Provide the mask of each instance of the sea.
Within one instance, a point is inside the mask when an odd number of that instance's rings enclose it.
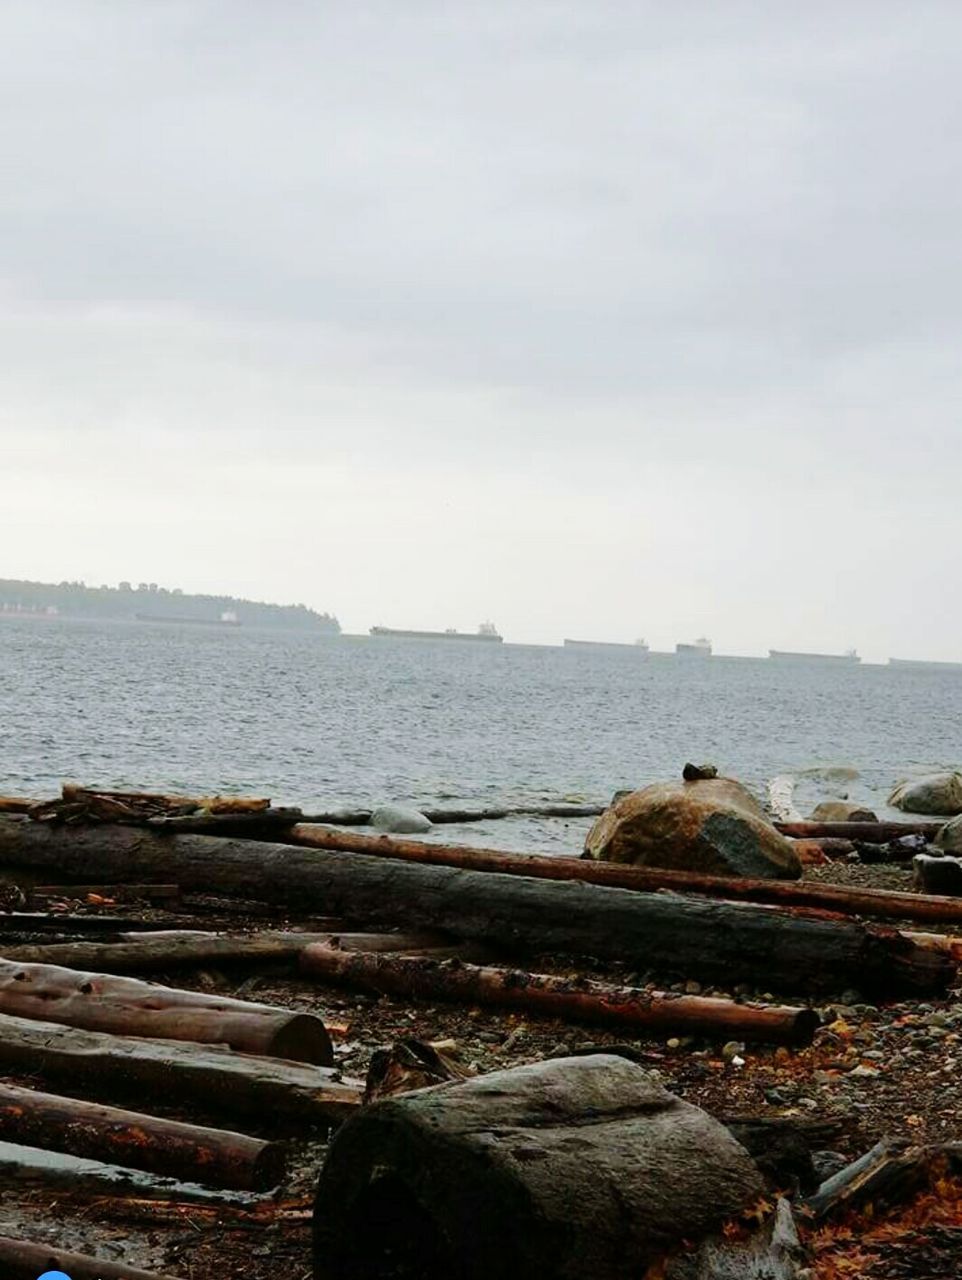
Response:
[[[762,798],[775,793],[804,814],[820,797],[843,796],[874,805],[882,816],[888,791],[901,777],[962,765],[962,673],[867,665],[778,663],[764,659],[647,657],[636,652],[344,636],[179,624],[0,619],[0,794],[49,798],[68,780],[94,786],[202,794],[257,794],[313,812],[396,802],[432,808],[606,803],[614,791],[678,776],[685,761],[708,761],[750,785]],[[519,850],[577,854],[589,821],[520,817],[436,829],[436,838]]]

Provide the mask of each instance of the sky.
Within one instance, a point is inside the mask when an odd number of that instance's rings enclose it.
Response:
[[[0,22],[0,576],[110,584],[126,579],[310,605],[336,614],[349,632],[374,625],[471,628],[490,618],[510,641],[647,638],[656,649],[707,634],[719,652],[764,653],[769,646],[962,660],[962,360],[962,74],[962,7],[953,0],[752,1],[503,0],[1,0]]]

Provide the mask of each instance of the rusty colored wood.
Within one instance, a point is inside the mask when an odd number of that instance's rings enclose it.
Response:
[[[904,892],[853,888],[815,883],[744,879],[631,866],[549,855],[508,853],[502,850],[428,843],[383,836],[372,837],[298,823],[287,838],[300,846],[376,856],[427,865],[446,866],[563,881],[574,880],[596,885],[650,892],[664,890],[725,899],[791,907],[805,907],[881,919],[962,923],[962,899]]]
[[[258,797],[235,797],[218,795],[194,797],[157,793],[91,788],[65,782],[62,787],[62,800],[68,803],[94,801],[102,799],[116,802],[119,806],[150,807],[168,811],[201,810],[211,814],[257,813],[270,809],[270,799]]]
[[[275,1116],[315,1123],[340,1123],[360,1106],[362,1091],[356,1084],[341,1082],[335,1069],[274,1058],[235,1053],[224,1045],[207,1045],[112,1035],[51,1023],[0,1015],[0,1066],[10,1073],[35,1075],[112,1099],[121,1092],[143,1096],[161,1096],[169,1101],[193,1105],[200,1103],[229,1114],[254,1116],[261,1121]]]
[[[949,957],[955,964],[962,964],[962,937],[914,931],[904,933],[914,944],[924,949],[940,952]]]
[[[508,1007],[541,1016],[660,1033],[700,1034],[719,1039],[739,1039],[800,1046],[811,1045],[820,1018],[813,1010],[799,1007],[740,1004],[730,1000],[650,992],[577,978],[570,979],[518,970],[405,956],[343,953],[321,944],[306,948],[299,959],[302,971],[313,976],[385,994]]]
[[[13,814],[28,814],[33,807],[40,802],[36,800],[17,797],[0,797],[0,813]]]
[[[224,1130],[217,1130],[0,1083],[0,1139],[90,1158],[183,1180],[239,1190],[262,1190],[279,1185],[286,1165],[281,1145]]]
[[[153,1272],[149,1273],[125,1264],[118,1264],[53,1246],[37,1244],[8,1237],[0,1237],[0,1272],[6,1280],[33,1280],[49,1271],[63,1272],[73,1280],[173,1280],[173,1278]]]
[[[801,821],[797,822],[775,822],[775,826],[782,834],[793,838],[806,839],[837,838],[867,843],[884,844],[908,835],[923,835],[933,838],[945,822],[922,821],[874,822],[828,822]]]
[[[238,1051],[326,1065],[333,1063],[333,1050],[321,1018],[272,1006],[151,984],[132,978],[84,972],[52,965],[23,963],[0,959],[0,1013],[111,1033],[148,1036],[210,1044],[225,1044]]]

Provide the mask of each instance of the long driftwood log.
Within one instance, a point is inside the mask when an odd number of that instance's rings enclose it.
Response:
[[[0,958],[0,1013],[111,1033],[150,1036],[210,1044],[224,1044],[239,1051],[331,1066],[334,1057],[330,1040],[321,1018],[272,1006],[172,988],[128,978],[79,971],[52,965],[26,964]]]
[[[512,1280],[520,1275],[549,1280],[634,1280],[666,1250],[683,1240],[698,1240],[762,1196],[763,1183],[753,1161],[726,1129],[697,1108],[669,1094],[651,1074],[619,1057],[601,1056],[553,1060],[406,1094],[366,1108],[336,1134],[319,1181],[314,1220],[316,1280],[414,1275],[430,1280],[456,1275],[468,1280]]]
[[[908,835],[922,835],[933,839],[944,823],[929,821],[917,821],[877,822],[865,821],[835,822],[800,821],[796,822],[778,822],[774,824],[781,833],[792,838],[803,839],[838,838],[873,844],[886,844]]]
[[[771,989],[831,989],[848,985],[867,992],[932,992],[944,989],[955,972],[949,957],[918,948],[895,931],[759,906],[462,870],[444,866],[416,866],[374,857],[204,836],[161,836],[131,827],[53,828],[18,818],[0,818],[0,864],[56,867],[64,874],[95,870],[106,878],[151,878],[161,866],[184,887],[203,886],[246,896],[297,903],[301,910],[320,910],[377,923],[402,919],[407,927],[439,929],[466,939],[531,953],[560,952],[621,959],[638,966],[722,981],[762,980]]]
[[[424,865],[448,866],[477,871],[490,871],[554,880],[572,880],[603,886],[650,892],[664,890],[730,900],[819,909],[875,918],[949,923],[962,920],[962,899],[820,884],[716,876],[544,855],[515,854],[499,850],[438,844],[383,836],[368,836],[298,823],[285,838],[301,846],[335,851],[360,853]]]
[[[377,933],[303,933],[292,931],[262,931],[249,934],[229,935],[184,933],[154,934],[113,943],[82,942],[23,945],[3,948],[3,959],[22,963],[58,965],[76,969],[90,969],[112,974],[159,971],[171,968],[231,963],[293,963],[308,945],[336,943],[343,950],[426,952],[448,949],[447,940],[431,934]]]
[[[0,1272],[5,1280],[33,1280],[49,1271],[63,1272],[73,1280],[174,1280],[155,1271],[149,1273],[125,1264],[114,1263],[54,1246],[33,1243],[6,1237],[0,1237]]]
[[[313,976],[380,993],[508,1007],[547,1017],[662,1033],[699,1034],[720,1039],[734,1038],[799,1046],[810,1046],[820,1020],[814,1010],[794,1007],[759,1007],[722,999],[654,993],[579,978],[574,980],[515,970],[400,955],[378,955],[340,952],[322,944],[307,947],[300,957],[300,970]]]
[[[235,1053],[225,1046],[188,1044],[175,1041],[116,1036],[56,1024],[0,1015],[0,1066],[13,1074],[28,1074],[82,1088],[101,1096],[123,1091],[181,1102],[201,1103],[232,1114],[293,1118],[315,1123],[341,1122],[360,1104],[362,1090],[355,1084],[342,1083],[334,1069],[280,1059]]]
[[[242,1190],[263,1190],[277,1185],[283,1176],[285,1161],[282,1145],[228,1131],[208,1128],[0,1083],[0,1138],[34,1147],[64,1152],[189,1181]]]

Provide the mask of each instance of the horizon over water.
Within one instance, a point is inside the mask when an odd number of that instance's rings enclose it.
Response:
[[[312,633],[134,623],[3,619],[0,627],[0,793],[45,797],[56,794],[65,779],[107,787],[208,794],[219,792],[269,795],[273,801],[315,811],[396,801],[437,808],[570,802],[605,803],[614,790],[678,776],[685,760],[708,760],[752,786],[762,798],[772,777],[831,765],[858,769],[859,778],[842,784],[852,797],[881,807],[890,787],[907,772],[962,765],[962,674],[950,671],[893,669],[882,666],[780,664],[764,659],[650,660],[631,652],[325,636]],[[444,840],[578,853],[588,822],[520,818],[441,828]]]

